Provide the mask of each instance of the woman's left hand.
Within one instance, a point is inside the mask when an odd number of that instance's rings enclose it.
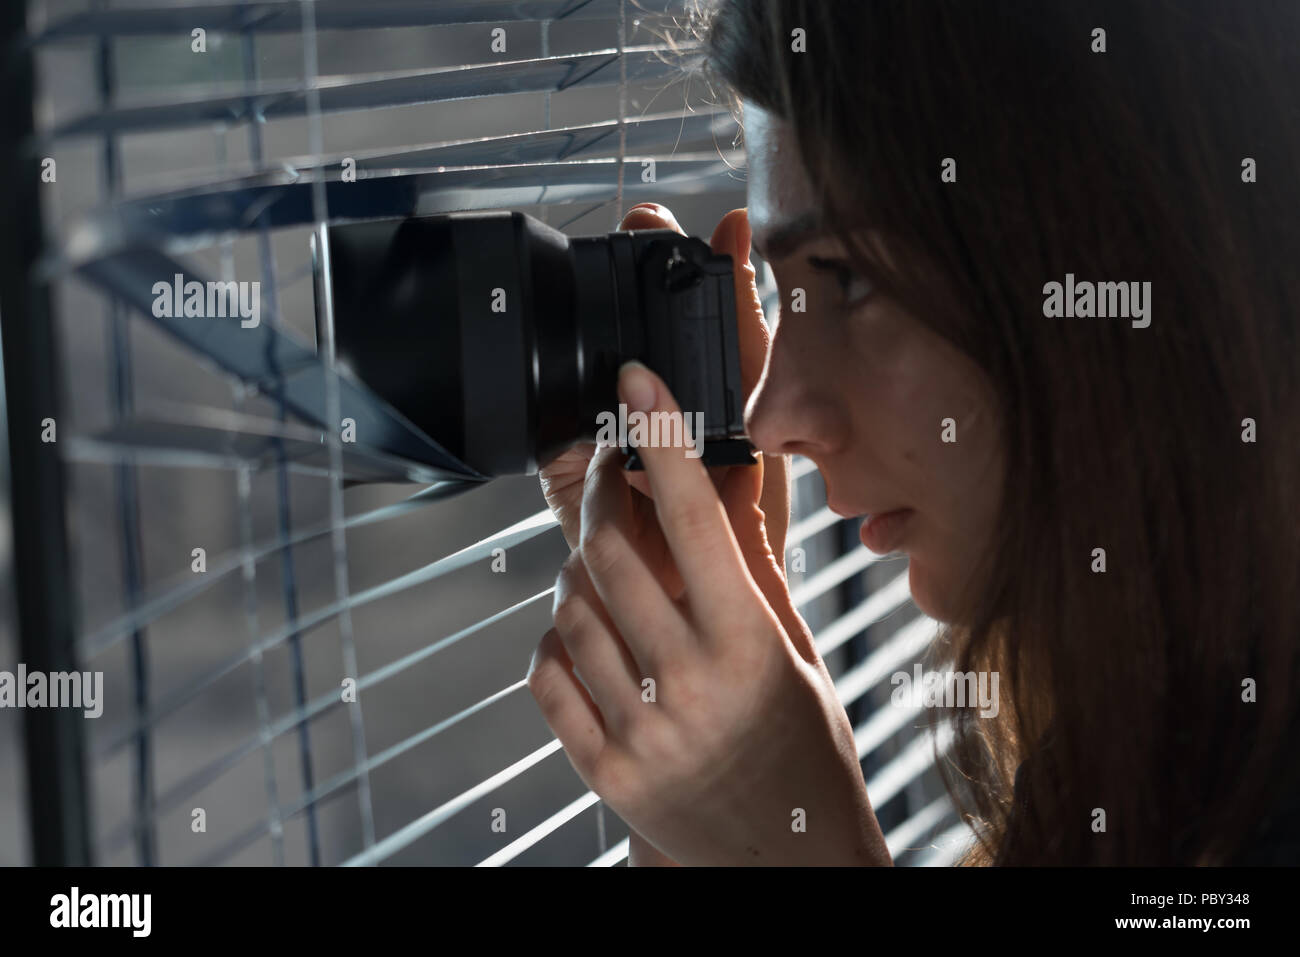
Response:
[[[619,473],[623,459],[617,448],[600,449],[592,459],[583,490],[581,542],[561,571],[555,595],[554,622],[534,655],[527,683],[582,780],[634,829],[662,852],[682,864],[890,864],[890,859],[865,790],[851,727],[808,630],[791,603],[785,579],[767,544],[759,502],[763,465],[732,469],[718,491],[700,461],[673,447],[640,447],[639,451],[653,495],[654,512],[634,507],[636,492]],[[661,379],[639,364],[628,364],[619,377],[620,398],[631,411],[681,413]],[[670,553],[676,575],[657,575],[641,556]]]

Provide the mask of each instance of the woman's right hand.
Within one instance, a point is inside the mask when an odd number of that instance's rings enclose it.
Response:
[[[732,256],[743,394],[747,401],[762,374],[770,337],[765,324],[753,266],[749,261],[750,231],[745,209],[730,211],[714,230],[710,245],[714,252]],[[590,442],[569,449],[540,471],[541,488],[571,549],[576,549],[581,539],[581,509],[585,479],[596,448]],[[763,514],[769,555],[752,558],[772,562],[784,574],[783,552],[790,511],[789,467],[785,456],[762,456],[763,481],[759,505]],[[620,223],[623,230],[669,228],[685,234],[669,210],[653,203],[634,206]],[[669,595],[680,596],[684,587],[670,554],[665,547],[661,554],[641,556]],[[633,831],[629,837],[629,865],[638,866],[647,864],[670,865],[674,863]],[[657,521],[645,472],[623,472],[625,480],[643,495],[635,497],[638,519],[653,523]],[[728,468],[710,469],[712,480],[720,489]]]
[[[712,251],[733,257],[743,395],[747,401],[762,374],[770,338],[764,319],[753,266],[749,261],[750,230],[745,209],[730,211],[720,222],[711,239]],[[555,515],[571,550],[580,542],[582,489],[587,471],[595,450],[594,443],[587,442],[574,446],[540,470],[539,476],[544,497]],[[784,570],[783,549],[789,522],[789,470],[784,456],[763,455],[764,481],[759,504],[764,513],[768,541],[779,568]],[[622,230],[666,228],[685,233],[667,208],[653,204],[642,204],[632,208],[620,223]],[[644,472],[626,472],[625,479],[648,498],[651,494]],[[720,487],[727,468],[710,469],[716,485]]]

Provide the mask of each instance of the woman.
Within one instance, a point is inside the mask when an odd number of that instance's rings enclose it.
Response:
[[[938,767],[977,839],[966,863],[1185,865],[1300,861],[1295,740],[1300,681],[1300,406],[1296,317],[1300,312],[1300,114],[1295,85],[1300,7],[1185,2],[1057,4],[726,0],[704,11],[705,70],[741,101],[749,170],[749,208],[723,218],[712,244],[735,259],[750,433],[763,465],[712,476],[677,449],[644,449],[645,476],[626,481],[615,450],[574,450],[541,476],[573,551],[557,582],[554,625],[535,653],[529,686],[580,775],[632,828],[631,863],[891,863],[863,785],[849,723],[788,592],[781,559],[788,514],[786,456],[808,455],[825,476],[830,504],[843,516],[867,516],[862,541],[875,552],[906,552],[915,604],[944,624],[934,652],[954,670],[999,674],[998,714],[952,711],[954,746]],[[779,281],[782,315],[767,343],[748,258],[751,236]],[[662,381],[632,365],[619,378],[628,408],[676,409]],[[676,225],[665,209],[631,211],[624,228]]]

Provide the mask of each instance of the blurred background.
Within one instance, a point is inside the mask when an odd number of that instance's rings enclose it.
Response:
[[[237,373],[132,304],[131,269],[163,253],[191,275],[262,282],[263,325],[314,352],[311,182],[328,182],[326,219],[427,214],[463,209],[520,209],[573,236],[609,232],[635,202],[664,202],[690,234],[708,238],[723,213],[745,204],[744,156],[735,121],[691,67],[683,1],[665,0],[206,2],[39,0],[28,5],[23,29],[34,75],[34,137],[6,130],[7,151],[55,164],[55,181],[13,186],[36,191],[44,237],[24,275],[51,303],[61,497],[40,527],[67,540],[68,568],[53,582],[79,668],[104,672],[104,714],[31,755],[24,744],[24,712],[0,708],[0,865],[31,864],[41,831],[86,835],[68,854],[102,864],[622,864],[627,830],[578,780],[522,683],[532,650],[550,623],[550,587],[568,548],[547,515],[535,476],[499,479],[447,497],[424,481],[378,481],[346,487],[320,454],[320,423],[280,405],[264,374]],[[908,600],[905,559],[877,559],[858,545],[857,528],[828,512],[817,472],[797,461],[796,510],[787,560],[793,587],[855,723],[870,795],[899,864],[948,863],[967,838],[938,782],[923,715],[889,706],[889,675],[919,662],[935,627]],[[10,511],[46,507],[12,499],[8,455],[0,525],[0,669],[11,670],[51,635],[18,636],[15,571],[29,557],[11,535]],[[17,390],[40,387],[11,371],[42,357],[5,356],[9,428]],[[338,690],[344,677],[358,678],[358,705],[343,704]],[[60,800],[29,800],[33,772]],[[777,292],[757,256],[771,322]],[[343,158],[356,159],[357,183],[342,182]],[[192,571],[194,548],[205,550],[206,572]]]

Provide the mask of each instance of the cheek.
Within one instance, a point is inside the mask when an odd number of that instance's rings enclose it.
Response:
[[[803,374],[815,377],[830,373],[840,376],[853,371],[858,361],[854,353],[854,346],[844,325],[825,315],[811,311],[787,315],[783,305],[778,315],[775,333],[786,353],[794,357]]]
[[[780,318],[774,335],[769,371],[773,377],[779,376],[800,386],[799,393],[806,395],[819,395],[848,409],[853,409],[862,397],[863,368],[842,326],[809,313]]]
[[[996,430],[991,410],[992,396],[978,368],[968,359],[911,319],[894,324],[866,328],[853,349],[861,361],[858,377],[865,401],[862,420],[872,442],[884,444],[900,471],[898,476],[944,512],[957,505],[966,511],[976,504],[974,490],[987,485],[996,447]]]
[[[860,363],[860,395],[864,396],[857,438],[883,470],[889,496],[916,509],[913,531],[902,547],[911,557],[909,576],[917,606],[939,620],[951,620],[956,593],[965,586],[977,561],[991,538],[1002,474],[992,392],[974,363],[912,320],[886,334],[888,327],[865,324],[853,349]]]
[[[945,367],[931,346],[917,335],[907,335],[886,324],[866,321],[858,332],[852,350],[857,360],[857,392],[863,399],[858,409],[861,438],[877,457],[892,459],[896,480],[905,481],[910,488],[898,489],[904,493],[932,487],[945,476],[944,461],[946,455],[941,443],[944,418],[958,416],[948,386],[951,370]]]

